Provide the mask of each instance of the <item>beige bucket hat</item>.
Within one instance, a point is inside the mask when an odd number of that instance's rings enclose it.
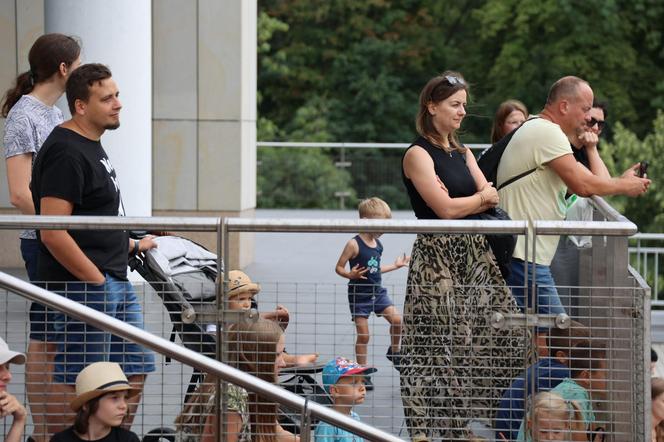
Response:
[[[229,279],[227,296],[230,297],[240,294],[240,293],[249,292],[254,295],[260,292],[261,288],[259,284],[253,283],[249,277],[244,272],[237,270],[230,270],[228,276],[228,281]]]
[[[76,397],[70,404],[72,410],[77,411],[87,402],[95,398],[110,392],[128,390],[128,397],[132,397],[138,394],[141,390],[132,388],[118,363],[110,362],[96,362],[83,369],[78,375],[76,379]]]

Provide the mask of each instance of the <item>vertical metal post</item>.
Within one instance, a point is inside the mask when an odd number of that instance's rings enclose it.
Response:
[[[534,261],[536,236],[535,229],[529,220],[529,226],[526,230],[524,249],[524,280],[522,289],[524,294],[524,314],[527,316],[532,313],[532,307],[529,302],[528,289],[530,284],[528,275],[529,266],[529,262]],[[526,384],[528,380],[526,375],[524,386],[523,417],[528,418],[529,410],[533,410],[530,404],[533,399],[533,394],[529,395],[527,393],[529,390],[531,393],[536,391],[537,376],[531,376],[530,385]],[[530,331],[530,348],[533,352],[537,344],[536,327],[532,327],[529,331],[530,325],[527,318],[523,326],[526,332]],[[524,371],[528,369],[531,361],[529,357],[530,352],[526,351],[524,357]],[[533,244],[533,254],[531,258],[528,253],[530,236],[531,231],[533,234],[532,240]],[[532,413],[530,417],[532,419],[534,415]]]
[[[635,297],[642,301],[636,305],[643,311],[642,322],[642,328],[635,328],[639,333],[635,338],[635,342],[642,342],[644,346],[641,356],[641,361],[643,365],[640,371],[638,365],[633,372],[636,374],[634,381],[635,386],[643,386],[643,393],[641,396],[638,388],[633,393],[632,398],[636,418],[635,427],[635,434],[643,434],[643,440],[650,440],[651,436],[651,422],[652,414],[650,357],[651,341],[651,292],[649,287],[641,288],[636,284],[636,290]],[[645,285],[645,279],[642,283]]]
[[[311,418],[310,411],[308,407],[309,402],[309,398],[306,398],[305,401],[301,416],[300,433],[299,438],[300,436],[300,442],[311,442]]]
[[[226,268],[229,264],[226,251],[228,241],[226,235],[225,222],[225,218],[218,218],[217,225],[217,262],[218,274],[216,288],[216,308],[217,312],[216,331],[216,357],[218,361],[226,362],[227,345],[224,326],[225,320],[225,313],[227,306],[226,297],[228,268]],[[228,400],[227,393],[227,383],[215,377],[216,397],[216,414],[217,442],[224,442],[227,429],[226,421]]]
[[[346,167],[345,151],[345,147],[342,146],[340,149],[340,161],[341,167]],[[343,190],[339,193],[340,197],[340,208],[341,210],[345,210],[345,190]]]
[[[653,277],[654,292],[656,297],[657,297],[658,292],[659,260],[659,251],[656,251],[655,253]]]

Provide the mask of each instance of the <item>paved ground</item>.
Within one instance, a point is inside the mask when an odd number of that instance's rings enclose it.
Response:
[[[256,261],[244,270],[263,284],[263,292],[259,297],[260,307],[266,309],[278,302],[287,306],[293,314],[292,324],[287,331],[287,347],[289,352],[320,352],[320,360],[325,361],[336,355],[354,357],[354,327],[349,315],[346,291],[347,281],[335,274],[334,268],[345,243],[353,235],[343,234],[274,234],[262,233],[256,235]],[[357,411],[366,423],[370,423],[395,434],[399,433],[403,422],[398,375],[384,355],[389,345],[387,321],[373,316],[370,320],[372,335],[369,352],[369,362],[379,369],[373,377],[376,389],[368,395],[364,405],[357,407]],[[410,254],[415,235],[393,235],[380,238],[384,246],[383,263],[392,262],[400,253]],[[258,213],[258,217],[341,218],[356,218],[356,212],[302,211],[269,211],[263,210]],[[384,275],[383,281],[399,310],[403,307],[407,273],[405,268]],[[393,214],[394,218],[412,218],[412,212],[398,212]]]
[[[258,298],[261,310],[266,310],[278,303],[287,306],[291,313],[291,323],[287,331],[287,350],[293,354],[315,352],[320,354],[319,360],[324,362],[337,355],[354,356],[354,327],[349,316],[346,292],[346,281],[334,273],[334,267],[345,242],[353,235],[343,234],[292,234],[258,233],[256,237],[255,262],[244,270],[255,280],[262,284],[263,290]],[[396,434],[401,431],[403,416],[400,397],[398,375],[384,355],[388,347],[388,325],[383,319],[373,317],[370,321],[372,336],[369,352],[369,362],[379,369],[373,377],[376,389],[367,395],[366,403],[356,409],[364,421]],[[171,426],[173,418],[179,413],[190,370],[178,363],[167,364],[159,358],[158,371],[147,378],[146,393],[133,428],[137,433],[142,434],[157,426]],[[14,349],[26,349],[28,332],[27,303],[17,295],[0,293],[0,332]],[[170,323],[160,300],[149,286],[139,284],[138,289],[144,296],[147,330],[167,338],[171,333]],[[282,211],[260,210],[256,216],[276,218],[356,218],[356,211]],[[414,235],[387,235],[381,239],[384,245],[384,262],[391,262],[401,253],[410,253]],[[398,308],[402,309],[407,271],[402,269],[384,275],[384,283]],[[24,367],[14,367],[14,379],[10,390],[23,397]],[[7,269],[9,273],[25,278],[23,269]],[[411,212],[394,213],[394,218],[410,218]]]

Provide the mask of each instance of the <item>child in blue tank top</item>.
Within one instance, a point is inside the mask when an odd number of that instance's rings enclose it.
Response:
[[[369,333],[368,318],[372,312],[385,318],[390,324],[391,345],[386,354],[387,358],[399,369],[401,322],[401,316],[388,295],[386,289],[382,287],[381,274],[407,266],[410,258],[404,254],[399,256],[392,265],[380,265],[383,248],[381,242],[377,239],[383,234],[377,233],[360,233],[346,243],[336,266],[336,273],[345,278],[349,279],[348,290],[349,305],[352,319],[355,323],[357,333],[355,349],[357,362],[362,365],[367,365],[367,349],[370,337]],[[389,206],[381,199],[375,197],[361,201],[358,207],[360,218],[365,219],[391,219],[391,212]],[[367,378],[367,390],[372,389],[371,380]],[[349,262],[349,271],[345,268]]]

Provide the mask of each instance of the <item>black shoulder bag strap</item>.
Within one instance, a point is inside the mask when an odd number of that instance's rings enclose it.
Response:
[[[537,168],[532,168],[534,169],[529,170],[509,179],[504,183],[498,186],[497,190],[499,190],[516,181],[534,172]]]
[[[537,168],[533,168],[511,178],[497,187],[497,191],[528,175],[532,173],[537,170]],[[530,120],[540,118],[537,116],[533,116],[527,119]]]

